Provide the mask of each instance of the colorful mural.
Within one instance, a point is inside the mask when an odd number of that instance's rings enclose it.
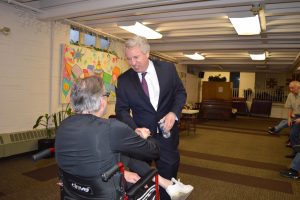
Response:
[[[74,45],[65,44],[63,47],[62,73],[61,103],[69,103],[70,99],[70,91],[73,81],[79,77],[87,77],[93,75],[101,76],[104,81],[106,89],[110,94],[109,100],[114,102],[115,98],[115,88],[118,76],[123,72],[127,70],[128,66],[127,62],[125,58],[121,58],[109,53],[94,50],[86,47],[82,47]]]

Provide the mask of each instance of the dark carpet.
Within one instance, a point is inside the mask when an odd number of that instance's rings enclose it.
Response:
[[[182,182],[193,185],[194,189],[188,200],[283,200],[300,200],[300,181],[281,177],[279,171],[287,168],[291,161],[283,156],[290,153],[291,149],[284,146],[289,129],[285,129],[281,135],[276,137],[268,135],[266,131],[268,126],[271,126],[280,121],[279,119],[244,117],[238,117],[229,121],[215,120],[198,120],[196,134],[189,134],[185,131],[180,132],[180,145],[179,145],[181,157],[180,166],[178,175]],[[30,153],[27,155],[21,155],[10,158],[0,159],[0,200],[56,200],[60,199],[58,186],[56,185],[58,177],[56,164],[53,158],[42,160],[38,162],[32,162]]]
[[[27,176],[33,179],[40,181],[47,181],[51,179],[59,177],[58,176],[58,168],[56,164],[54,164],[52,165],[38,169],[23,173],[23,175]]]
[[[223,156],[208,154],[196,152],[188,151],[184,150],[180,150],[180,155],[183,156],[191,157],[195,158],[200,159],[215,161],[223,163],[228,163],[236,165],[245,166],[249,167],[256,168],[271,170],[277,171],[285,169],[287,167],[284,165],[280,165],[272,163],[266,163],[262,162],[254,161],[243,159],[234,158]]]
[[[287,182],[268,179],[258,177],[250,176],[239,174],[227,172],[216,170],[205,168],[188,165],[182,164],[181,163],[179,172],[195,175],[200,177],[204,177],[212,179],[214,179],[237,184],[254,187],[262,189],[266,189],[276,191],[293,194],[293,192],[291,184]]]

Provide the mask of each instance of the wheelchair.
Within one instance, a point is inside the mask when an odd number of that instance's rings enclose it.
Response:
[[[158,173],[156,169],[152,169],[143,177],[136,183],[131,186],[127,188],[126,183],[124,176],[124,167],[123,163],[119,162],[114,166],[110,169],[104,173],[98,176],[94,177],[81,177],[70,174],[66,172],[59,168],[59,178],[60,194],[61,200],[106,200],[105,195],[116,193],[114,200],[159,200],[159,192],[158,177]],[[49,157],[55,153],[55,148],[50,148],[41,151],[33,155],[32,158],[35,161],[45,158]],[[155,177],[155,183],[152,182],[153,177]],[[103,190],[107,193],[102,192],[104,187],[107,189]],[[108,186],[111,190],[107,188]]]

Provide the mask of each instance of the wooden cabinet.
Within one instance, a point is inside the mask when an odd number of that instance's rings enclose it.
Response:
[[[207,82],[203,82],[202,89],[202,96],[201,113],[203,118],[210,119],[220,119],[227,120],[231,118],[232,112],[232,83],[230,82],[217,82],[209,81]]]
[[[202,101],[207,100],[220,100],[231,101],[232,99],[232,83],[230,82],[218,82],[208,81],[204,81],[202,85]]]

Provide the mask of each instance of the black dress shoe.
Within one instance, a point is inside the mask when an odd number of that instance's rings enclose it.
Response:
[[[280,174],[281,176],[294,179],[299,179],[298,172],[295,170],[291,168],[285,171],[281,171]]]
[[[298,144],[299,145],[294,145],[293,148],[294,151],[298,153],[300,153],[300,145]]]

